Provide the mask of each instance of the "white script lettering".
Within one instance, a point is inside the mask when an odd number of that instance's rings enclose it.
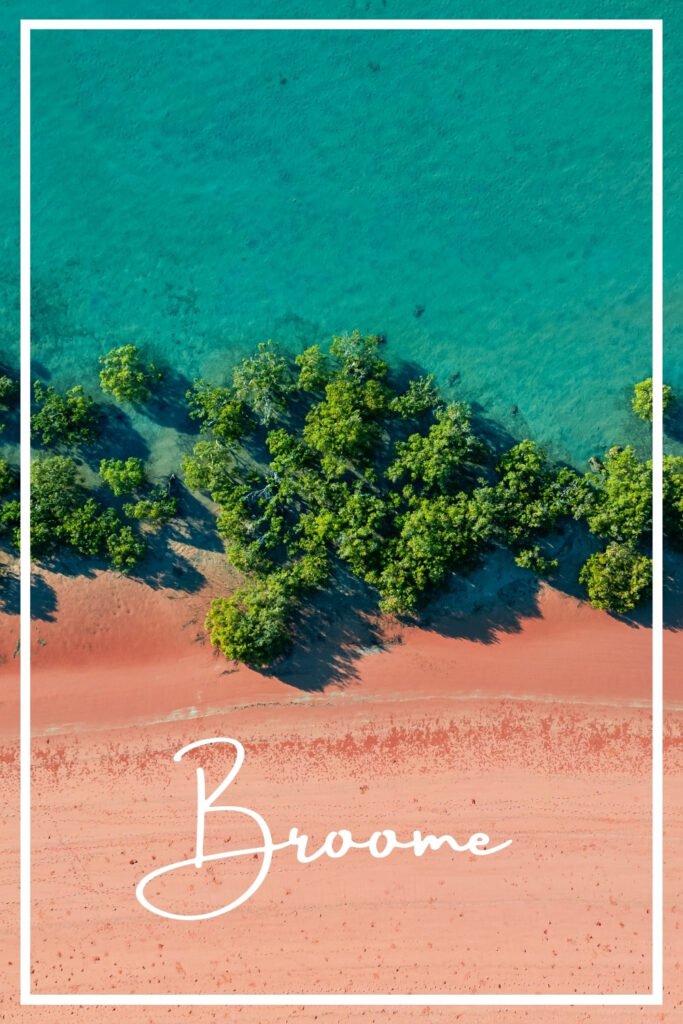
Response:
[[[325,856],[333,860],[343,858],[350,850],[366,850],[374,859],[385,859],[397,850],[412,850],[418,859],[428,851],[438,851],[444,846],[457,853],[468,852],[478,857],[488,856],[499,852],[511,845],[510,839],[491,847],[487,833],[475,833],[462,845],[451,836],[426,834],[416,830],[409,841],[400,841],[393,829],[376,830],[366,841],[356,841],[350,830],[344,828],[329,833],[318,849],[308,852],[309,837],[294,827],[290,829],[288,840],[275,843],[265,819],[257,812],[243,806],[218,804],[228,787],[236,778],[245,760],[244,746],[235,739],[216,737],[190,743],[173,754],[177,763],[190,751],[213,744],[226,744],[235,750],[234,763],[222,782],[207,796],[205,772],[201,767],[196,768],[197,806],[195,848],[194,857],[154,869],[139,882],[136,889],[137,898],[144,908],[159,916],[175,920],[192,921],[214,918],[236,909],[252,897],[262,885],[270,870],[274,852],[294,847],[298,863],[307,864]],[[157,906],[148,899],[145,892],[152,880],[192,867],[199,872],[205,864],[237,857],[253,857],[261,858],[260,865],[252,882],[242,893],[230,902],[212,911],[192,914],[175,913]],[[211,853],[205,853],[205,831],[207,815],[215,812],[246,817],[256,825],[261,841],[260,845]]]

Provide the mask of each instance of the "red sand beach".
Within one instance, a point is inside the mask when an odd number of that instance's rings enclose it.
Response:
[[[645,992],[650,973],[650,632],[628,626],[547,588],[541,595],[540,614],[484,642],[414,629],[395,630],[353,662],[346,679],[319,692],[312,677],[292,685],[226,663],[203,642],[201,625],[209,591],[184,595],[108,575],[86,580],[51,577],[58,608],[33,624],[33,987],[36,992]],[[668,862],[665,907],[666,1002],[663,1008],[506,1009],[478,1008],[18,1008],[17,1003],[17,876],[16,619],[2,621],[3,691],[3,990],[0,1020],[223,1020],[232,1015],[248,1021],[460,1020],[675,1021],[683,1012],[679,908],[683,903],[683,869],[677,852],[683,831],[683,764],[680,715],[683,636],[667,633],[668,674],[666,740]],[[496,842],[512,838],[510,848],[492,857],[398,851],[386,862],[354,850],[341,860],[298,864],[292,850],[277,852],[265,883],[245,906],[209,921],[181,922],[154,917],[135,900],[134,889],[143,874],[193,854],[195,763],[217,784],[231,763],[220,750],[177,765],[172,753],[193,740],[220,735],[238,738],[246,747],[246,762],[233,788],[235,801],[261,812],[278,840],[295,824],[318,846],[327,832],[344,826],[364,840],[376,829],[394,828],[401,838],[416,829],[463,838],[483,830]],[[253,878],[254,865],[206,868],[201,878],[173,877],[162,895],[190,913],[223,905]],[[217,814],[206,839],[215,849],[249,836],[234,819]]]

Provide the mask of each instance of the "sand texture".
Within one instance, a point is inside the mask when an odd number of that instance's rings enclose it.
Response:
[[[185,595],[98,575],[89,580],[52,577],[60,613],[34,622],[33,741],[33,985],[35,992],[349,992],[647,992],[651,967],[650,844],[650,630],[616,621],[550,589],[542,591],[538,612],[514,631],[494,633],[486,641],[385,625],[382,642],[354,655],[346,675],[321,690],[311,670],[293,684],[226,663],[205,644],[201,626],[207,593]],[[0,1020],[169,1020],[402,1020],[674,1021],[682,1011],[678,964],[681,948],[677,906],[683,898],[682,864],[676,852],[683,833],[683,758],[681,752],[681,635],[667,633],[668,677],[666,731],[667,860],[665,922],[667,993],[664,1009],[320,1008],[17,1008],[17,672],[15,619],[3,622],[3,933],[4,992]],[[237,803],[261,812],[278,842],[296,825],[318,847],[328,831],[348,827],[360,841],[387,827],[408,838],[414,829],[465,838],[484,830],[494,843],[512,838],[511,848],[487,859],[441,850],[418,859],[408,850],[377,861],[363,851],[301,865],[290,848],[277,853],[263,886],[242,908],[208,921],[178,922],[155,917],[135,901],[135,885],[146,872],[194,855],[194,769],[200,763],[216,784],[233,761],[227,748],[209,748],[175,764],[171,755],[186,743],[212,736],[236,737],[246,748],[246,763],[229,792]],[[148,890],[179,913],[216,909],[246,889],[261,861],[250,857],[180,872]],[[256,843],[257,831],[235,815],[215,814],[207,832],[207,849]]]

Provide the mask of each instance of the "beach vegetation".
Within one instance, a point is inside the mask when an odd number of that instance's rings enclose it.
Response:
[[[184,457],[182,463],[182,472],[186,483],[188,487],[195,490],[218,494],[223,491],[233,478],[235,467],[235,458],[232,449],[223,442],[215,438],[201,440],[195,444],[192,453]]]
[[[651,531],[652,503],[652,467],[650,461],[640,460],[632,446],[614,446],[607,453],[600,465],[598,473],[588,474],[587,479],[591,489],[591,496],[586,513],[586,520],[590,531],[600,537],[614,541],[635,543]]]
[[[130,457],[124,460],[120,459],[102,459],[99,468],[99,474],[114,496],[129,495],[143,487],[146,481],[145,465],[142,459],[135,457]]]
[[[470,409],[465,403],[458,402],[435,408],[435,420],[426,434],[414,433],[405,441],[397,441],[395,448],[395,456],[386,472],[387,478],[394,484],[405,478],[422,492],[448,493],[463,471],[482,461],[484,450],[481,440],[472,432]]]
[[[633,446],[614,446],[585,473],[555,461],[539,443],[525,438],[504,449],[498,437],[486,441],[468,403],[443,399],[432,374],[397,383],[383,355],[384,338],[353,331],[289,357],[268,341],[233,369],[226,385],[198,379],[186,393],[188,413],[199,425],[199,437],[181,465],[186,486],[209,496],[227,559],[243,578],[233,595],[213,599],[205,623],[211,642],[228,657],[263,668],[286,651],[317,590],[354,577],[384,614],[415,620],[426,604],[495,549],[508,549],[517,566],[542,578],[556,574],[560,533],[570,530],[600,538],[601,549],[586,560],[578,579],[592,605],[627,615],[650,591],[651,461],[640,458]],[[179,503],[169,482],[151,486],[142,458],[102,458],[98,471],[109,493],[89,491],[77,462],[60,454],[36,458],[31,473],[32,545],[38,559],[57,554],[62,547],[86,558],[104,559],[119,572],[132,572],[146,553],[145,537],[179,515]],[[45,444],[81,443],[96,424],[94,404],[78,386],[62,394],[47,385],[37,384],[34,429]],[[146,402],[159,373],[132,346],[123,346],[102,359],[102,388],[119,400]],[[670,539],[683,544],[683,458],[668,456],[664,466],[665,531]],[[19,531],[15,473],[0,460],[0,532],[15,537]]]
[[[370,489],[360,481],[354,485],[342,484],[336,488],[333,507],[328,518],[322,512],[309,525],[324,532],[318,533],[317,544],[314,533],[304,533],[304,545],[311,554],[323,553],[327,543],[331,542],[337,555],[350,568],[351,572],[373,586],[378,585],[384,562],[386,545],[390,535],[389,522],[390,510],[383,496]]]
[[[410,381],[408,387],[405,392],[392,398],[389,404],[389,410],[404,419],[420,417],[437,409],[440,403],[440,398],[434,375],[430,374]]]
[[[5,425],[3,420],[7,414],[17,407],[19,399],[19,386],[18,381],[3,370],[0,370],[0,433],[4,430]]]
[[[316,451],[321,458],[321,467],[326,477],[341,477],[354,464],[363,465],[369,460],[379,444],[381,432],[378,420],[382,409],[382,387],[374,379],[358,381],[343,375],[334,378],[325,388],[325,397],[313,405],[307,415],[302,437],[307,445]]]
[[[286,399],[293,386],[292,373],[286,359],[272,341],[259,344],[253,356],[244,359],[233,371],[233,390],[235,399],[249,408],[260,424],[268,426],[283,415],[286,409]]]
[[[653,419],[653,379],[650,377],[634,385],[631,404],[634,413],[642,420],[652,423]],[[665,414],[673,399],[673,393],[670,386],[663,384],[662,389],[662,409]]]
[[[347,334],[334,336],[330,344],[330,353],[338,368],[336,372],[359,383],[371,380],[379,381],[387,379],[389,372],[388,364],[380,355],[380,348],[385,342],[384,336],[371,334],[365,335],[357,330]]]
[[[130,525],[124,523],[115,509],[103,505],[88,493],[80,477],[78,467],[72,458],[61,455],[34,459],[31,466],[31,543],[32,555],[38,558],[56,554],[61,548],[67,548],[84,557],[101,557],[109,561],[112,567],[128,573],[144,556],[146,548],[143,540],[132,529]]]
[[[312,345],[296,356],[295,361],[298,368],[297,386],[302,392],[320,393],[329,382],[332,372],[328,355],[324,352],[319,345]]]
[[[146,555],[146,543],[128,524],[120,524],[106,537],[106,555],[112,566],[124,575],[130,573]]]
[[[0,458],[0,537],[8,537],[11,545],[15,548],[19,548],[20,522],[20,503],[16,495],[19,487],[19,473],[4,459]]]
[[[88,498],[65,516],[59,526],[59,534],[61,539],[80,555],[87,556],[102,556],[106,550],[109,537],[120,528],[119,518],[113,509],[104,507],[93,498]]]
[[[19,549],[20,541],[20,504],[19,500],[15,498],[11,498],[0,503],[0,536],[8,536],[10,544],[15,548]]]
[[[477,556],[490,535],[490,522],[477,505],[465,492],[452,496],[440,495],[436,497],[418,499],[397,519],[398,532],[387,546],[387,556],[377,584],[382,611],[397,615],[404,615],[414,613],[427,595],[444,582],[448,574],[471,569],[476,563]]]
[[[531,547],[522,549],[517,552],[514,559],[516,565],[520,568],[527,569],[539,576],[546,576],[551,575],[558,567],[559,563],[557,559],[544,556],[538,544]]]
[[[206,624],[213,642],[229,656],[261,665],[287,649],[302,602],[343,568],[372,589],[382,613],[412,617],[456,574],[469,572],[491,548],[509,547],[517,565],[539,576],[552,576],[559,565],[549,546],[538,543],[574,520],[616,546],[584,566],[582,582],[590,588],[589,599],[624,608],[630,597],[646,592],[642,580],[648,557],[637,548],[646,541],[650,518],[650,467],[629,448],[612,448],[593,474],[554,463],[540,445],[526,438],[496,457],[474,427],[468,404],[442,400],[433,377],[425,374],[397,389],[381,352],[382,337],[355,332],[333,338],[328,348],[311,346],[289,363],[269,342],[238,367],[230,390],[203,383],[188,397],[195,415],[202,420],[202,437],[184,463],[185,483],[207,492],[218,507],[217,524],[229,561],[246,579],[233,597],[216,599]],[[224,401],[231,410],[229,431],[220,429],[220,407]],[[236,400],[251,411],[245,420]],[[626,588],[624,565],[632,571]]]
[[[86,394],[80,385],[75,386],[62,393],[50,385],[35,381],[33,390],[36,407],[31,419],[32,436],[40,440],[43,445],[77,445],[93,441],[98,433],[98,421],[99,417],[97,405],[93,398]]]
[[[18,381],[5,372],[0,372],[0,410],[7,411],[18,401],[19,388]]]
[[[0,457],[0,497],[9,494],[17,488],[17,474],[10,464],[4,459]]]
[[[113,396],[118,401],[125,401],[135,404],[142,404],[149,399],[155,386],[162,378],[163,374],[152,362],[146,363],[135,345],[128,344],[113,349],[100,358],[101,367],[99,377],[102,391]]]
[[[222,651],[228,658],[258,667],[265,667],[287,648],[291,638],[291,618],[292,606],[287,587],[277,578],[254,579],[248,584],[239,588],[229,597],[216,599],[212,602],[206,621],[206,627],[212,644]]]
[[[78,469],[74,461],[66,456],[57,455],[33,460],[31,467],[31,549],[33,554],[37,555],[51,551],[58,547],[62,536],[62,525],[67,518],[78,506],[83,496],[83,491],[79,481]]]
[[[246,403],[237,397],[234,389],[219,385],[211,385],[201,379],[195,382],[192,389],[187,392],[189,416],[199,422],[203,431],[211,431],[217,439],[227,444],[240,440],[246,432],[249,422],[249,415]]]
[[[123,508],[124,513],[132,519],[147,522],[155,526],[163,526],[178,515],[178,499],[165,487],[161,485],[152,489],[149,496],[141,498],[135,502],[125,504]]]
[[[568,467],[558,467],[552,464],[544,449],[535,442],[527,439],[514,446],[502,456],[497,465],[498,480],[493,488],[484,489],[484,493],[491,506],[496,530],[503,541],[513,548],[529,548],[528,543],[534,536],[552,531],[563,518],[578,518],[584,513],[589,500],[588,485],[582,476]]]
[[[589,557],[580,571],[579,580],[586,588],[590,602],[594,607],[607,610],[619,614],[629,614],[650,590],[652,578],[652,559],[638,551],[634,544],[611,541],[605,550],[594,554]]]

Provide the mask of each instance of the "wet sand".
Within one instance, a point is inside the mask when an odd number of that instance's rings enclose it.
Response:
[[[188,595],[97,575],[91,580],[53,578],[59,611],[34,623],[33,985],[36,992],[628,992],[648,990],[650,968],[650,635],[547,589],[540,597],[540,614],[486,643],[411,628],[386,632],[385,643],[356,658],[347,682],[318,691],[304,672],[295,686],[232,665],[214,655],[200,634],[207,592]],[[407,850],[378,862],[362,851],[301,866],[290,849],[279,852],[262,887],[244,907],[210,921],[180,922],[156,918],[136,903],[134,886],[149,870],[193,855],[195,764],[205,764],[209,781],[219,781],[231,762],[222,750],[176,765],[171,755],[189,741],[222,734],[244,742],[247,761],[232,789],[236,801],[263,814],[278,841],[296,824],[318,846],[327,832],[344,826],[364,840],[376,829],[393,828],[403,838],[416,829],[463,838],[483,830],[496,842],[512,838],[512,847],[488,859],[440,850],[418,859]],[[669,634],[666,751],[669,860],[665,912],[669,992],[664,1009],[284,1008],[18,1009],[13,991],[16,977],[16,679],[12,622],[3,634],[3,789],[6,839],[2,864],[4,995],[0,1019],[224,1020],[230,1014],[249,1021],[462,1020],[674,1021],[681,1010],[679,914],[683,882],[677,843],[683,836],[683,763],[680,716],[682,635]],[[187,912],[216,908],[238,894],[254,876],[254,863],[238,861],[171,881],[157,894]],[[255,839],[234,816],[215,815],[207,841],[214,850]]]

